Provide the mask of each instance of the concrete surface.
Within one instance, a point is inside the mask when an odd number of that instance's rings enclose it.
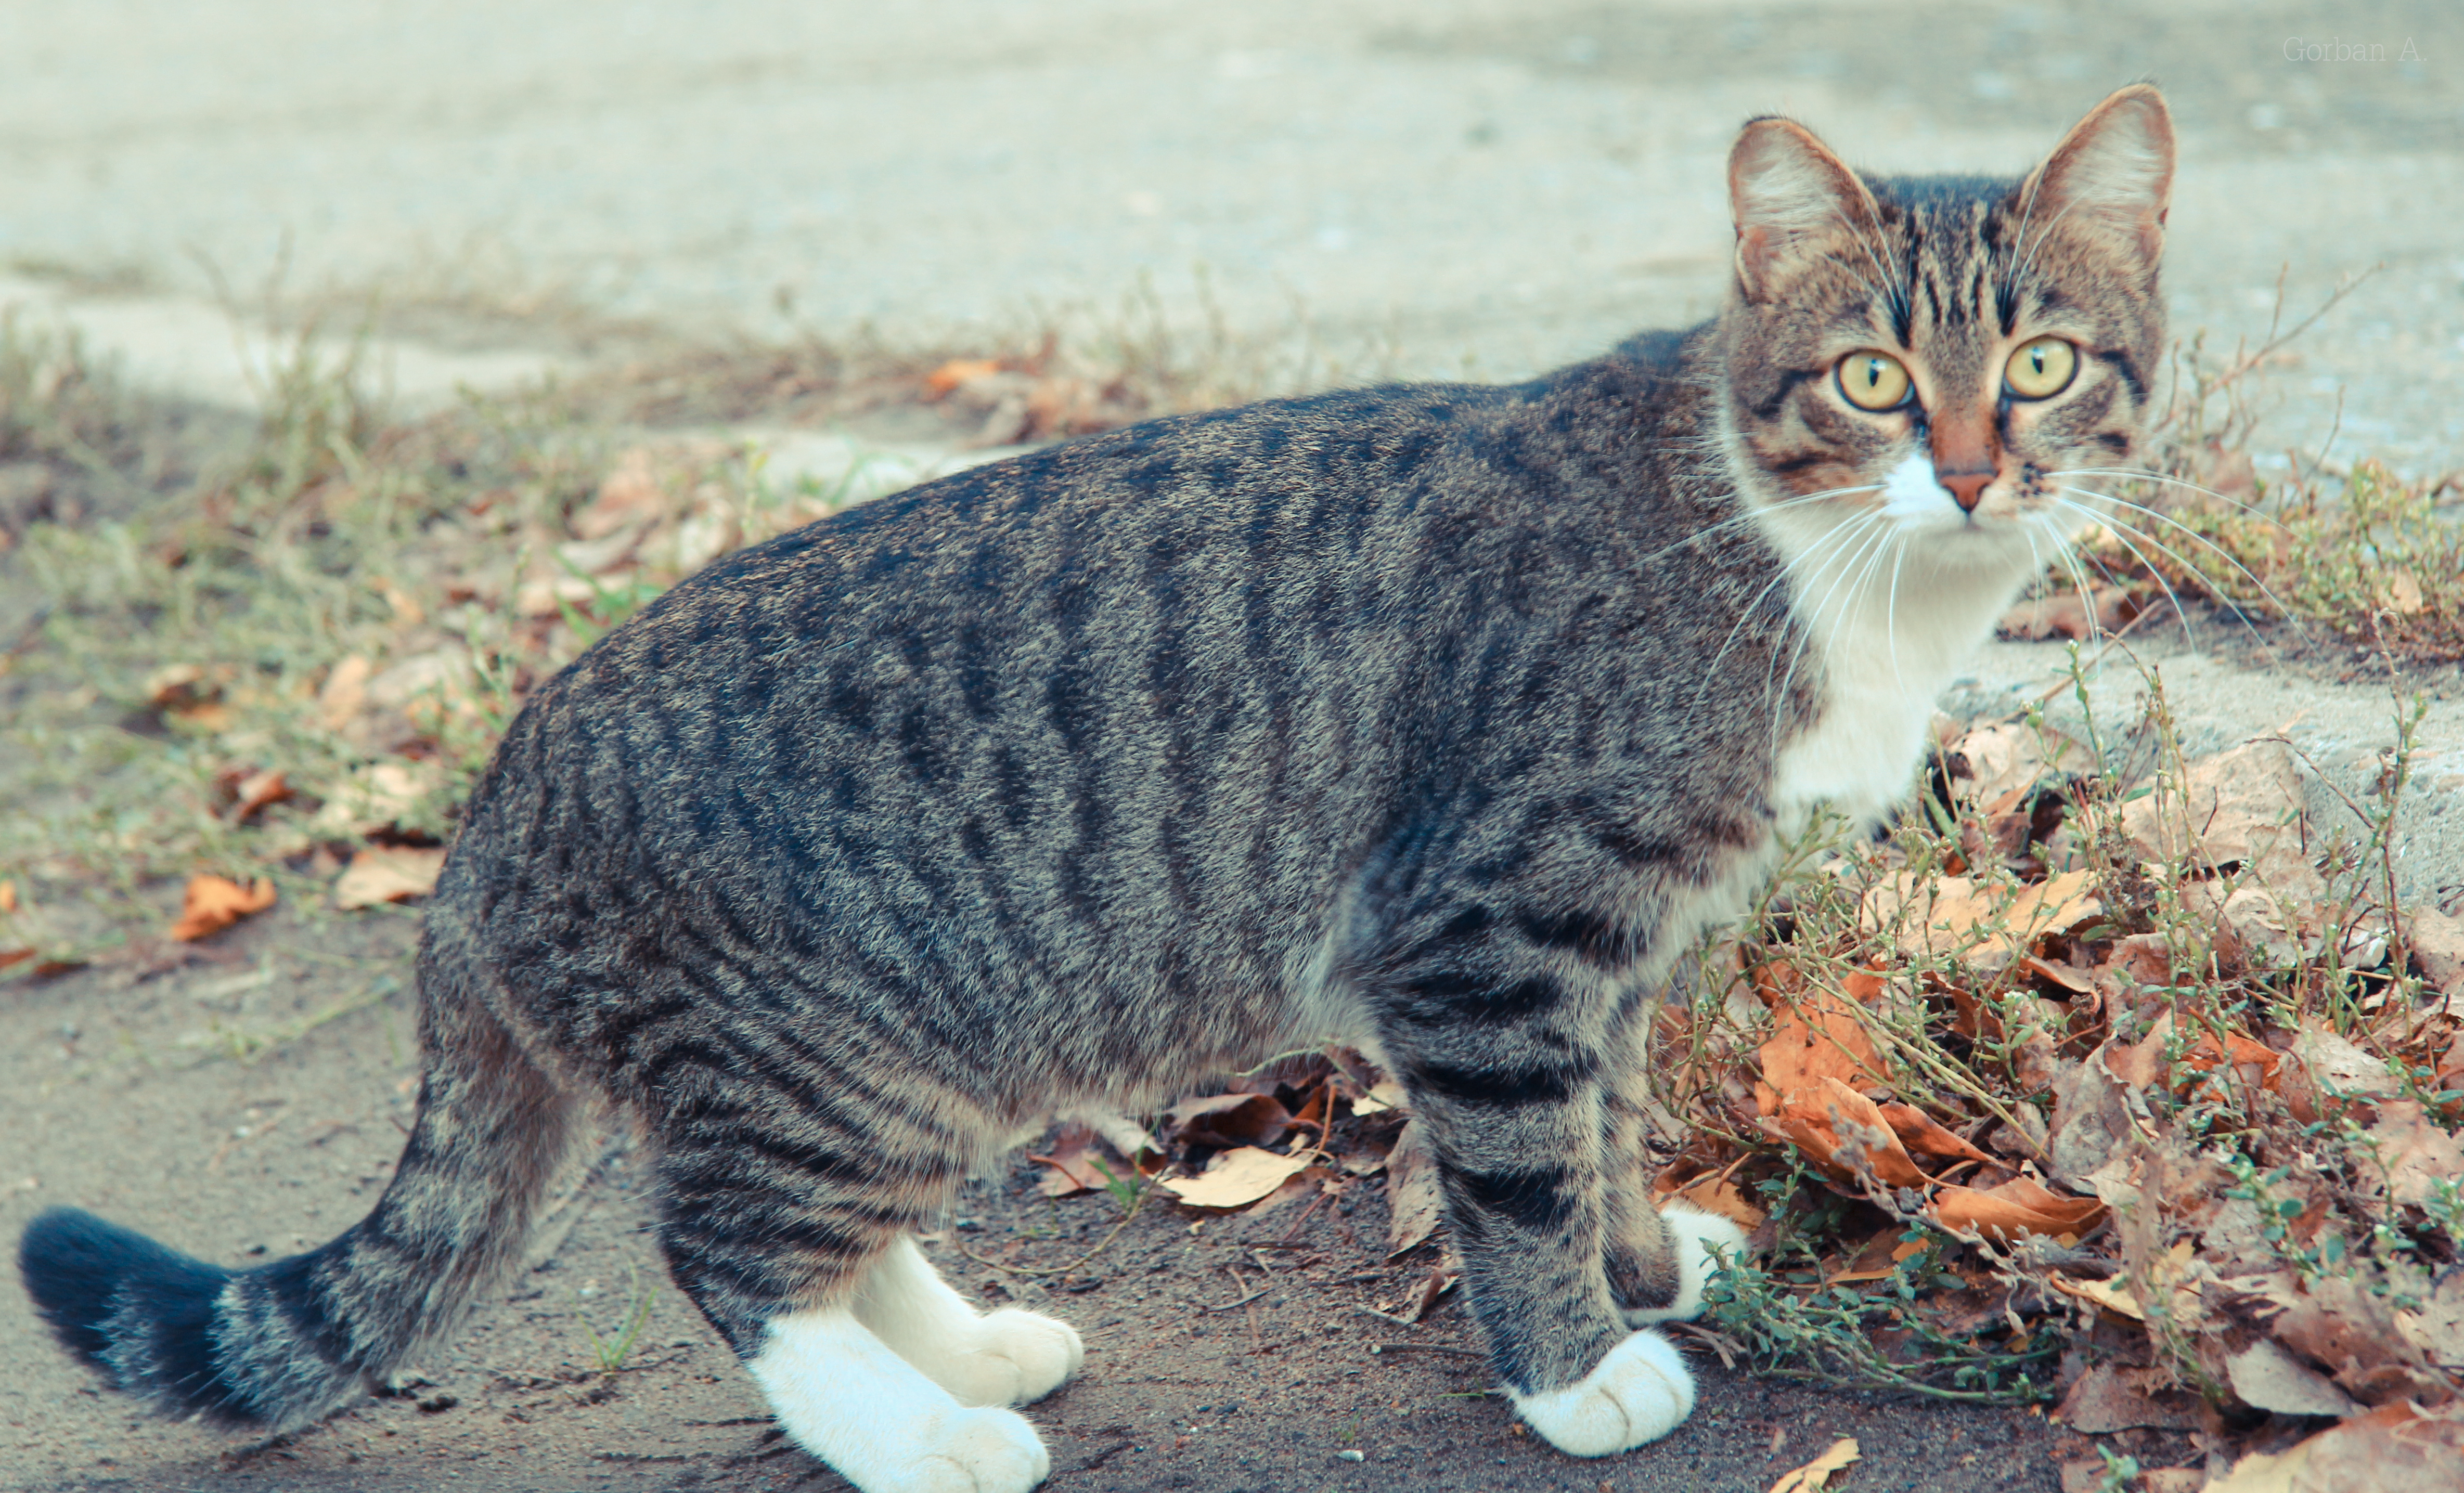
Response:
[[[1319,347],[1315,371],[1519,374],[1595,350],[1631,330],[1700,318],[1716,303],[1726,235],[1719,160],[1742,118],[1777,107],[1806,118],[1854,159],[1892,170],[2019,170],[2109,87],[2146,75],[2168,86],[2183,134],[2170,269],[2179,326],[2231,338],[2263,327],[2279,266],[2302,305],[2346,272],[2390,267],[2276,375],[2279,439],[2316,446],[2345,391],[2340,448],[2452,465],[2464,420],[2464,252],[2450,213],[2464,186],[2464,6],[2176,1],[2167,5],[1706,4],[1702,0],[1265,0],[1210,8],[1150,0],[914,0],[895,7],[767,0],[688,6],[355,0],[98,0],[69,8],[18,1],[0,11],[0,262],[86,276],[131,271],[156,289],[198,292],[209,267],[247,289],[283,263],[295,287],[462,276],[566,290],[625,314],[776,329],[785,314],[825,331],[870,320],[896,333],[1030,315],[1037,306],[1117,307],[1142,277],[1186,321],[1209,296],[1238,333]],[[2295,40],[2377,49],[2381,61],[2288,60]]]

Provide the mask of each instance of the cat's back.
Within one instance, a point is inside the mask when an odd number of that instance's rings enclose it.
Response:
[[[1158,421],[958,473],[752,547],[684,582],[536,692],[474,797],[439,900],[447,917],[517,915],[505,936],[552,938],[578,919],[671,925],[701,906],[741,944],[847,928],[851,908],[900,962],[996,963],[1033,950],[1037,984],[1129,969],[1169,984],[1180,960],[1206,959],[1209,981],[1271,983],[1318,924],[1346,867],[1441,775],[1492,773],[1465,754],[1517,760],[1598,749],[1604,712],[1687,688],[1760,569],[1737,530],[1704,542],[1734,553],[1705,571],[1689,538],[1717,524],[1723,494],[1707,481],[1688,361],[1702,336],[1650,340],[1521,386],[1414,385],[1345,391]],[[1699,570],[1679,587],[1653,567]]]
[[[1317,666],[1371,667],[1397,652],[1398,626],[1493,602],[1538,606],[1555,560],[1587,566],[1701,526],[1705,495],[1677,491],[1702,458],[1683,338],[1661,333],[1543,379],[1517,385],[1410,384],[1326,393],[1157,420],[955,474],[843,513],[723,560],[680,584],[540,690],[516,736],[576,745],[652,723],[671,761],[725,749],[715,721],[770,718],[863,738],[965,736],[1024,708],[1066,735],[1097,733],[1128,704],[1167,717],[1203,707],[1209,685],[1258,687],[1268,673],[1299,678]]]

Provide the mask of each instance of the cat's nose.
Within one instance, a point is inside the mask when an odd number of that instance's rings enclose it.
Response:
[[[1998,473],[1991,468],[1956,471],[1937,470],[1937,481],[1951,494],[1962,510],[1972,513],[1980,500],[1982,493]]]

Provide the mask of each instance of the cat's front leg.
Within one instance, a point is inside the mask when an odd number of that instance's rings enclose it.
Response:
[[[1705,1243],[1734,1245],[1692,1226],[1662,1230],[1659,1217],[1626,1217],[1609,1187],[1626,1169],[1612,1167],[1602,1046],[1567,1030],[1568,1013],[1531,994],[1527,982],[1520,1000],[1469,997],[1441,1011],[1417,1001],[1382,1024],[1383,1038],[1430,1135],[1463,1269],[1467,1304],[1487,1341],[1493,1365],[1522,1416],[1551,1443],[1573,1455],[1596,1456],[1626,1450],[1664,1436],[1686,1418],[1694,1405],[1693,1378],[1673,1346],[1656,1332],[1633,1329],[1639,1318],[1663,1319],[1699,1306],[1702,1282],[1716,1264]],[[1628,1287],[1629,1303],[1611,1285],[1611,1248],[1666,1290]]]

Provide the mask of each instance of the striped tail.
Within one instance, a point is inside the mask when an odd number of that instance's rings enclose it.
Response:
[[[573,1098],[519,1050],[504,1028],[457,990],[441,991],[433,940],[422,972],[426,1062],[419,1118],[388,1188],[369,1217],[319,1249],[236,1272],[196,1260],[77,1209],[52,1209],[31,1222],[20,1244],[20,1270],[38,1309],[64,1344],[115,1386],[165,1414],[284,1431],[316,1420],[351,1401],[451,1327],[471,1303],[518,1259],[542,1197],[576,1138],[580,1109]]]

